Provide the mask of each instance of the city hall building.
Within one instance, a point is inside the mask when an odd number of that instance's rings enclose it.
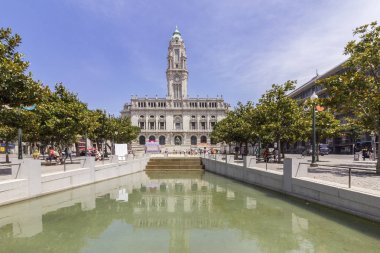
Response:
[[[189,98],[188,93],[188,75],[186,50],[184,42],[177,27],[169,43],[167,61],[168,63],[166,72],[167,84],[167,94],[165,98],[161,98],[157,97],[153,98],[132,96],[130,103],[126,103],[121,113],[122,116],[130,117],[133,125],[140,127],[141,131],[136,144],[144,145],[147,142],[158,141],[161,146],[165,146],[170,151],[174,149],[181,150],[187,149],[191,147],[210,146],[214,145],[210,137],[213,128],[217,122],[225,118],[229,106],[222,97],[212,98]]]

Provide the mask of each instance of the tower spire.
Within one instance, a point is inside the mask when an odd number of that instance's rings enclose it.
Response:
[[[178,29],[178,28],[177,24],[175,30],[172,35],[172,39],[175,39],[182,40],[181,34]]]
[[[187,76],[188,74],[186,60],[187,60],[186,53],[185,45],[177,26],[176,26],[175,30],[169,43],[168,56],[168,67],[166,72],[167,76],[168,90],[168,96],[175,99],[187,98]]]

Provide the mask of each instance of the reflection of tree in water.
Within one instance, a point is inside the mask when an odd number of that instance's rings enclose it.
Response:
[[[170,231],[170,240],[168,244],[170,252],[190,252],[189,232],[195,229],[214,231],[219,230],[239,230],[242,239],[254,241],[265,252],[301,251],[303,242],[308,242],[313,251],[331,251],[331,246],[326,246],[326,242],[333,240],[338,242],[346,240],[348,235],[355,240],[356,236],[355,230],[346,229],[332,234],[320,230],[321,226],[330,226],[329,220],[336,212],[322,217],[305,213],[310,210],[320,212],[314,208],[302,206],[301,201],[291,200],[290,204],[282,203],[286,197],[270,192],[250,188],[219,177],[206,175],[203,181],[195,177],[187,181],[178,177],[174,180],[160,178],[154,186],[143,185],[128,195],[128,202],[119,202],[112,199],[110,194],[96,199],[96,208],[91,210],[83,211],[80,204],[65,207],[43,215],[43,232],[28,238],[18,238],[12,237],[11,226],[0,227],[0,252],[38,252],[71,253],[80,252],[86,245],[91,238],[99,238],[116,219],[132,225],[136,230],[153,229]],[[295,231],[294,218],[298,217],[312,217],[311,221],[306,219],[307,226],[299,231]],[[248,198],[255,199],[255,204],[248,209],[247,205]],[[380,231],[378,227],[365,226],[375,234]],[[360,251],[361,243],[350,246],[353,251]]]
[[[13,237],[1,242],[1,247],[0,252],[18,252],[16,253],[47,252],[58,253],[79,252],[86,244],[87,239],[99,237],[115,218],[124,216],[123,212],[130,211],[127,205],[123,205],[120,209],[120,204],[108,198],[100,198],[96,200],[97,208],[89,211],[82,211],[79,203],[72,206],[63,208],[43,215],[43,232],[28,238],[15,238]]]
[[[225,193],[217,192],[213,192],[213,212],[223,214],[228,223],[227,228],[235,228],[241,231],[244,239],[255,239],[258,246],[266,252],[285,252],[289,251],[306,252],[341,252],[343,247],[347,252],[362,252],[364,248],[366,252],[377,252],[379,248],[375,245],[380,241],[380,224],[375,224],[369,221],[357,217],[324,207],[308,203],[304,201],[273,192],[256,188],[253,196],[252,191],[252,187],[237,185],[226,179],[217,177],[211,181],[214,183],[236,192],[234,201],[225,201],[226,197]],[[257,204],[254,209],[250,209],[246,208],[246,201],[247,197],[255,197]],[[367,241],[366,243],[362,242],[364,237]],[[247,217],[243,220],[241,217]],[[365,238],[368,234],[369,238]]]
[[[256,240],[258,246],[264,250],[264,252],[277,252],[280,247],[283,253],[284,252],[297,249],[298,245],[297,240],[291,230],[291,218],[287,217],[292,214],[285,211],[281,208],[274,206],[268,205],[264,202],[257,201],[257,205],[255,209],[246,209],[246,203],[247,197],[252,197],[252,190],[248,187],[235,187],[224,179],[216,181],[218,185],[229,189],[235,191],[235,197],[233,201],[229,200],[226,201],[226,193],[213,191],[213,213],[224,217],[226,223],[226,227],[240,230],[241,232],[242,239]],[[271,197],[275,197],[276,194],[266,193]],[[278,245],[284,245],[281,247]]]

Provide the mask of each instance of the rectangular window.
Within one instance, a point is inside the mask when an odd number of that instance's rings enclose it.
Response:
[[[191,129],[194,130],[196,129],[196,123],[195,122],[191,122]]]
[[[179,61],[179,57],[180,59],[179,55],[180,55],[179,49],[175,49],[175,62],[178,63]]]
[[[153,131],[155,123],[154,122],[150,122],[150,129],[152,129]]]
[[[164,122],[160,122],[160,129],[163,129],[161,130],[165,129],[164,126]]]
[[[145,128],[144,123],[145,122],[140,122],[140,129],[144,129]]]
[[[180,130],[181,128],[181,124],[179,123],[175,123],[175,126],[176,130]]]
[[[201,124],[201,129],[204,130],[206,129],[206,124],[207,123],[203,122]]]

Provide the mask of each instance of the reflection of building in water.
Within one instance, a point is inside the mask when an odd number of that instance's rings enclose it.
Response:
[[[295,236],[297,241],[298,241],[299,249],[300,252],[314,252],[315,249],[313,244],[312,243],[305,235],[309,229],[309,223],[307,219],[300,217],[293,213],[292,214],[292,231]]]
[[[141,198],[133,209],[134,213],[134,227],[139,229],[148,228],[170,229],[170,233],[169,252],[179,252],[183,253],[190,252],[189,241],[189,230],[196,228],[218,228],[223,227],[224,220],[217,216],[210,215],[212,212],[212,192],[214,185],[200,179],[160,179],[152,180],[147,186],[143,185],[140,190]]]
[[[246,198],[246,208],[249,209],[255,209],[257,204],[256,201],[256,199],[248,196]]]
[[[100,238],[110,230],[130,228],[132,224],[133,230],[157,231],[170,235],[170,239],[166,239],[169,247],[169,252],[190,252],[190,236],[194,230],[219,230],[223,229],[241,232],[242,238],[248,238],[258,242],[259,246],[266,251],[273,251],[276,247],[272,241],[284,245],[290,241],[295,243],[287,246],[286,250],[297,249],[307,249],[312,241],[303,235],[310,227],[307,220],[299,217],[293,217],[291,213],[271,203],[273,198],[269,198],[269,203],[264,204],[247,188],[243,190],[226,179],[220,179],[205,175],[202,179],[198,178],[184,179],[149,179],[145,173],[137,173],[132,175],[44,197],[36,200],[0,209],[0,242],[4,249],[13,247],[16,243],[50,243],[64,241],[70,248],[65,252],[79,252],[86,247],[88,238]],[[277,229],[274,224],[279,225],[282,233],[270,233]],[[58,233],[62,233],[59,238],[50,238]],[[285,238],[284,233],[295,239]],[[35,237],[26,240],[19,237]],[[65,234],[60,230],[65,227]]]
[[[128,202],[128,193],[125,188],[121,188],[123,189],[119,189],[118,193],[118,197],[116,199],[117,201]]]
[[[157,183],[152,187],[142,187],[143,196],[138,204],[134,209],[135,213],[148,212],[167,212],[172,213],[177,211],[182,212],[192,212],[198,210],[206,210],[210,213],[212,206],[212,197],[210,191],[210,185],[203,181],[194,179],[192,180],[180,180],[176,179],[174,180],[158,180],[153,182]]]

